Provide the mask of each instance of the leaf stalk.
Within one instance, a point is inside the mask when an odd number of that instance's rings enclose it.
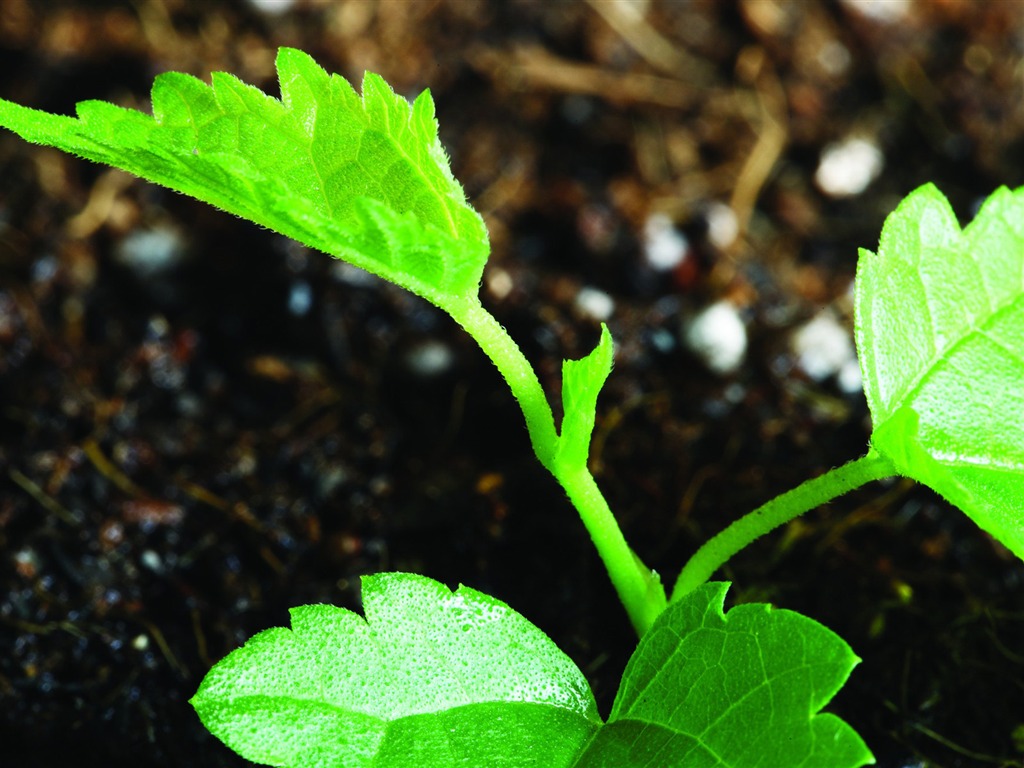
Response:
[[[738,552],[760,537],[806,512],[871,481],[893,476],[897,473],[890,461],[870,448],[866,455],[833,469],[778,496],[734,522],[700,547],[683,568],[673,590],[671,601],[676,601],[710,579],[714,572]]]

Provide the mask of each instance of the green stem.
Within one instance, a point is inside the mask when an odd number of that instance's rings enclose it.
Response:
[[[567,472],[553,472],[577,509],[606,568],[638,636],[643,636],[667,605],[666,595],[657,574],[646,567],[629,547],[604,497],[586,466]]]
[[[496,320],[480,303],[478,298],[474,297],[463,304],[445,306],[446,311],[475,339],[485,354],[489,357],[509,386],[524,415],[528,432],[534,452],[544,467],[553,472],[554,452],[558,440],[551,409],[536,373],[516,343]]]
[[[501,373],[519,404],[524,415],[533,450],[542,464],[563,487],[579,514],[608,572],[612,582],[638,634],[643,635],[668,602],[658,576],[644,566],[629,547],[604,497],[586,466],[567,466],[556,459],[558,436],[550,406],[534,370],[507,332],[475,298],[462,304],[444,307],[477,342]]]
[[[870,449],[866,455],[816,477],[777,497],[736,521],[704,544],[691,558],[682,570],[673,591],[671,600],[675,601],[707,581],[717,569],[743,548],[775,528],[824,503],[868,482],[895,475],[896,471],[890,462]]]

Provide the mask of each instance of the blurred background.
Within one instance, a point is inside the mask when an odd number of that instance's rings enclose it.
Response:
[[[852,291],[858,248],[874,248],[885,216],[914,187],[934,181],[966,222],[989,192],[1024,179],[1024,3],[1004,1],[426,0],[139,0],[112,2],[0,0],[0,97],[63,114],[90,98],[148,111],[151,81],[162,71],[228,71],[274,95],[276,49],[297,46],[354,83],[373,70],[408,98],[430,88],[453,170],[488,223],[493,249],[482,298],[556,393],[561,359],[589,353],[604,320],[616,340],[616,366],[600,402],[592,464],[635,550],[671,584],[683,562],[708,537],[770,497],[864,452],[869,425],[852,342]],[[211,664],[260,629],[287,623],[287,606],[322,600],[357,610],[359,575],[405,569],[495,594],[545,630],[587,673],[606,716],[635,639],[573,510],[533,458],[514,401],[476,345],[429,305],[343,264],[194,201],[3,133],[0,137],[0,746],[4,766],[245,766],[203,730],[187,701]],[[768,600],[806,613],[840,633],[864,660],[830,708],[858,729],[885,768],[1021,765],[1024,758],[1024,565],[928,491],[897,482],[867,488],[809,514],[742,553],[721,575],[733,581],[731,601]]]

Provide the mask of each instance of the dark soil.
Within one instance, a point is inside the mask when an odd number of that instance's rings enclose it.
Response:
[[[790,346],[793,332],[826,308],[847,328],[857,248],[874,246],[886,212],[916,185],[934,180],[965,220],[994,187],[1024,182],[1023,4],[958,0],[910,3],[898,19],[873,18],[853,2],[473,2],[298,2],[276,15],[244,1],[0,2],[0,96],[61,113],[90,97],[145,109],[151,80],[160,71],[229,71],[273,93],[275,48],[300,46],[327,68],[357,81],[368,68],[410,96],[430,86],[456,174],[488,221],[495,253],[483,287],[485,301],[557,392],[560,359],[590,351],[598,328],[580,289],[597,288],[614,301],[615,370],[599,405],[597,476],[636,551],[670,581],[701,541],[768,498],[863,452],[869,428],[863,396],[833,376],[815,379]],[[0,140],[0,763],[6,766],[243,766],[203,730],[187,701],[211,664],[261,628],[286,624],[290,605],[324,600],[357,610],[360,574],[401,569],[489,591],[537,623],[587,672],[606,714],[635,639],[576,515],[532,457],[517,408],[487,359],[447,318],[422,302],[264,231],[175,194],[5,135]],[[804,612],[840,633],[864,660],[830,708],[860,731],[883,767],[1022,766],[1024,719],[1024,565],[927,490],[898,483],[869,487],[814,512],[753,546],[728,567],[732,600],[765,600]],[[720,298],[735,306],[748,331],[748,354],[731,373],[713,374],[683,342],[687,320]],[[885,167],[865,191],[842,198],[824,193],[813,180],[826,145],[860,135],[881,150]],[[644,223],[665,214],[691,245],[682,265],[659,271],[645,257]],[[739,235],[731,241],[720,234],[722,206],[731,206]]]

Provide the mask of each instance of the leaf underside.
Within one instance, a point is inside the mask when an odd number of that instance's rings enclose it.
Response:
[[[382,574],[363,578],[364,618],[331,606],[306,606],[292,610],[292,629],[267,629],[212,668],[191,702],[208,729],[245,758],[268,765],[362,768],[448,768],[453,765],[554,768],[613,766],[620,768],[756,767],[853,768],[870,762],[870,754],[849,727],[832,715],[815,714],[839,688],[857,660],[842,640],[808,618],[762,605],[741,606],[724,615],[722,603],[728,584],[705,585],[668,608],[641,642],[626,671],[609,723],[602,725],[583,675],[539,630],[501,602],[463,586],[454,592],[425,577],[406,574]]]
[[[909,195],[885,222],[877,254],[862,250],[857,275],[856,324],[864,387],[874,424],[871,444],[903,474],[929,486],[950,500],[1013,552],[1024,559],[1024,191],[997,190],[985,203],[974,220],[962,231],[948,202],[936,188],[928,184]]]
[[[411,104],[393,92],[383,79],[367,72],[360,97],[339,75],[329,75],[304,52],[282,47],[276,61],[282,97],[277,100],[225,73],[213,73],[211,86],[184,73],[158,75],[152,88],[152,116],[99,101],[80,102],[76,118],[55,115],[0,100],[0,124],[31,142],[45,144],[94,161],[110,165],[204,201],[363,268],[420,295],[443,308],[475,297],[489,248],[485,226],[453,176],[438,138],[433,102],[426,91]]]

